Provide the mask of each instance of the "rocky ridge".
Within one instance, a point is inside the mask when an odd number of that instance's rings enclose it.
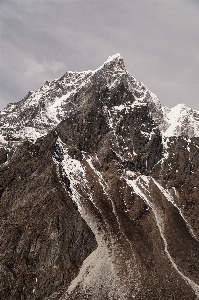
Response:
[[[10,105],[1,113],[0,188],[1,201],[0,250],[1,259],[0,272],[1,277],[0,296],[4,299],[63,299],[199,299],[199,201],[199,113],[181,105],[172,109],[162,108],[158,99],[148,88],[129,74],[120,55],[111,56],[98,70],[83,72],[67,72],[60,78],[50,83],[46,82],[38,92],[30,92],[22,101]]]
[[[138,81],[126,70],[122,57],[118,53],[108,59],[101,67],[94,71],[74,72],[67,72],[61,77],[51,82],[46,82],[37,92],[30,92],[19,102],[9,104],[0,114],[0,122],[1,126],[0,133],[0,142],[5,143],[8,141],[17,141],[26,138],[34,140],[46,134],[63,120],[78,111],[84,104],[85,99],[89,94],[89,90],[91,86],[102,90],[106,87],[110,91],[120,84],[123,84],[129,92],[131,92],[136,101],[135,105],[139,105],[142,103],[148,103],[152,115],[154,119],[159,125],[161,132],[167,136],[188,135],[190,137],[199,135],[199,112],[189,109],[184,105],[178,105],[170,110],[166,107],[162,108],[158,99],[154,94],[150,92],[144,84]],[[125,109],[131,109],[127,102],[125,105],[115,108],[120,110]]]

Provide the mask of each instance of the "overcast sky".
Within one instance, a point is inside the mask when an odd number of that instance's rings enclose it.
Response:
[[[122,0],[82,0],[78,1],[38,0],[0,0],[0,23],[1,27],[0,46],[1,83],[0,90],[0,111],[9,103],[21,100],[30,89],[35,91],[41,87],[46,80],[50,81],[61,76],[67,71],[74,71],[93,70],[101,66],[108,57],[119,52],[123,58],[127,70],[138,80],[142,81],[151,91],[157,95],[163,106],[172,107],[179,103],[184,103],[189,107],[199,110],[199,0],[132,0],[128,1]]]

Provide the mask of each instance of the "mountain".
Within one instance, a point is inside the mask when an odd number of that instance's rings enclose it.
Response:
[[[163,107],[163,111],[164,119],[166,126],[163,132],[165,136],[179,136],[198,137],[199,135],[199,112],[187,107],[183,104],[179,104],[171,109],[166,108],[168,107]]]
[[[120,55],[116,54],[108,59],[101,67],[94,71],[80,72],[67,72],[61,77],[51,82],[47,82],[36,92],[29,92],[26,97],[19,102],[10,104],[0,113],[0,203],[1,207],[0,240],[0,298],[12,300],[21,299],[53,300],[112,299],[188,299],[199,299],[199,127],[199,113],[182,105],[178,105],[171,109],[162,107],[157,97],[143,84],[129,74]]]

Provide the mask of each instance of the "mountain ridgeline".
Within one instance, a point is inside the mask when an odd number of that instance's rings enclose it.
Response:
[[[157,97],[143,84],[129,74],[120,55],[116,54],[108,59],[101,67],[94,71],[78,72],[67,72],[61,77],[51,82],[46,82],[37,92],[29,92],[26,97],[19,102],[9,104],[0,114],[0,244],[0,299],[11,300],[129,300],[160,299],[191,300],[199,299],[199,113],[180,104],[171,109],[162,107]]]

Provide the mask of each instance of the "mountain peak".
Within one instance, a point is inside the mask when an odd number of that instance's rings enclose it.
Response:
[[[116,54],[115,54],[111,56],[108,57],[108,58],[103,65],[104,66],[108,66],[106,65],[113,67],[113,66],[117,66],[122,69],[126,69],[125,68],[124,62],[122,56],[118,53]]]
[[[115,60],[123,60],[122,55],[121,57],[120,53],[117,53],[113,55],[108,57],[108,58],[106,62],[109,62]]]
[[[26,138],[35,140],[40,136],[42,136],[54,128],[62,121],[78,111],[86,100],[91,98],[89,91],[99,90],[101,91],[108,88],[110,94],[122,86],[130,96],[129,101],[125,103],[122,99],[124,95],[119,96],[115,96],[115,100],[112,103],[121,110],[133,111],[134,107],[144,104],[148,105],[153,120],[158,123],[163,134],[167,136],[180,135],[199,136],[199,113],[188,108],[183,104],[178,105],[171,109],[167,108],[161,109],[161,105],[158,99],[154,94],[150,92],[144,84],[137,80],[126,70],[122,56],[118,53],[108,57],[108,58],[101,67],[93,71],[73,72],[68,71],[61,77],[51,82],[47,81],[37,92],[29,92],[19,103],[9,104],[0,114],[0,121],[1,125],[0,134],[0,142],[4,144],[12,140],[17,141]],[[192,129],[187,133],[186,128],[188,124]],[[180,126],[181,130],[175,129]],[[185,123],[185,114],[187,117]]]
[[[183,102],[182,104],[178,104],[174,107],[171,109],[181,110],[179,111],[186,110],[190,110],[190,108],[188,108]]]
[[[186,107],[186,105],[184,104],[179,104],[170,109],[166,107],[161,108],[163,109],[164,120],[167,124],[166,129],[164,133],[165,136],[183,136],[194,137],[192,136],[198,137],[199,135],[199,112],[190,108]]]

